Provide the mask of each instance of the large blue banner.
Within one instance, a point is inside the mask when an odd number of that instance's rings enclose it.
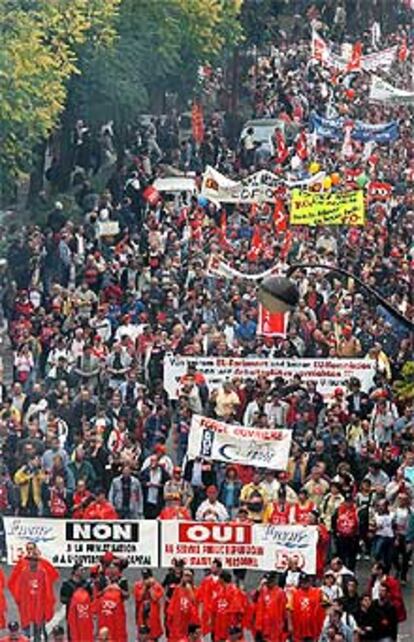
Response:
[[[395,141],[399,135],[398,123],[395,121],[379,124],[371,124],[358,121],[353,121],[353,128],[351,134],[352,139],[363,142],[374,141],[380,144],[389,143]],[[319,136],[337,141],[341,141],[344,137],[344,125],[347,119],[341,118],[325,118],[313,112],[310,116],[309,123],[311,131],[316,131]]]

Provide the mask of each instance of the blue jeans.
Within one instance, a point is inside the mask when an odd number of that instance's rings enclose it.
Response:
[[[376,561],[380,561],[384,563],[385,567],[385,572],[388,573],[391,567],[393,557],[394,541],[394,537],[375,536],[373,542],[372,553]]]

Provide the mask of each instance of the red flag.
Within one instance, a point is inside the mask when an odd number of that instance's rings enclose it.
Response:
[[[299,135],[296,140],[296,153],[299,158],[303,161],[307,159],[308,155],[307,143],[307,139],[305,131],[302,131]]]
[[[203,110],[201,104],[194,102],[192,106],[192,134],[194,139],[197,144],[199,144],[203,141],[204,137],[204,127]]]
[[[263,246],[260,228],[257,226],[255,226],[253,232],[250,249],[247,254],[248,261],[254,262],[258,259],[261,252],[263,248]]]
[[[68,624],[71,642],[93,642],[94,638],[94,629],[91,597],[88,591],[83,587],[79,587],[74,592],[71,599],[68,614]]]
[[[329,50],[327,45],[325,41],[316,34],[315,30],[312,34],[312,58],[316,60],[322,64],[327,58],[329,54]]]
[[[286,260],[291,248],[293,240],[293,235],[291,230],[287,229],[285,235],[283,243],[281,248],[280,255],[282,260]]]
[[[289,156],[289,152],[283,132],[279,129],[275,129],[276,153],[276,162],[279,164],[283,164]]]
[[[161,196],[157,189],[152,185],[148,185],[144,190],[142,195],[143,195],[144,200],[145,200],[150,204],[148,205],[154,206],[161,200]]]
[[[276,198],[273,214],[273,221],[274,227],[277,232],[284,232],[287,228],[287,218],[286,213],[284,207],[284,201],[280,198]]]
[[[361,69],[362,49],[362,42],[356,42],[353,46],[351,58],[347,66],[347,72],[359,70]]]
[[[408,53],[407,41],[406,37],[404,37],[401,42],[401,44],[398,51],[398,58],[400,62],[404,62],[407,60],[409,52]]]
[[[285,337],[287,329],[288,315],[287,313],[272,313],[259,304],[258,316],[257,335],[266,336],[274,336]]]
[[[0,629],[4,629],[6,627],[6,623],[7,605],[4,593],[5,586],[6,584],[5,577],[2,570],[0,568]]]

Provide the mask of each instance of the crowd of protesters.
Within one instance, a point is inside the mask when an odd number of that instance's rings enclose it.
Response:
[[[126,161],[117,164],[102,195],[94,192],[82,126],[77,133],[73,182],[82,221],[71,221],[58,201],[43,226],[29,225],[11,231],[7,268],[1,276],[3,318],[13,351],[13,377],[0,384],[0,514],[7,516],[89,519],[163,519],[316,525],[319,531],[317,577],[307,577],[291,561],[284,573],[265,575],[252,594],[244,588],[245,571],[227,572],[218,560],[198,587],[191,570],[177,562],[161,585],[146,568],[134,588],[139,640],[198,640],[211,632],[214,640],[242,640],[247,630],[264,642],[313,642],[396,641],[398,624],[406,618],[400,585],[408,582],[414,533],[414,409],[412,396],[402,401],[393,390],[404,364],[413,359],[413,336],[373,299],[334,272],[304,269],[295,273],[300,293],[299,306],[290,315],[286,338],[258,336],[257,287],[255,281],[221,279],[208,273],[207,258],[217,253],[239,272],[258,273],[276,265],[282,272],[289,264],[322,262],[348,269],[374,288],[407,318],[413,318],[414,241],[412,107],[368,103],[370,75],[357,71],[338,77],[310,57],[310,34],[296,24],[296,40],[282,33],[271,55],[259,57],[244,85],[255,117],[280,119],[297,126],[298,138],[288,142],[287,154],[255,145],[249,132],[236,147],[226,136],[225,117],[217,111],[207,117],[201,146],[189,139],[179,144],[177,118],[172,114],[158,126],[155,120],[133,141]],[[274,227],[270,206],[238,204],[224,208],[195,196],[177,195],[174,201],[147,202],[148,186],[169,167],[194,172],[199,186],[205,165],[211,165],[230,178],[242,178],[262,168],[300,180],[321,169],[331,177],[329,189],[348,190],[376,181],[392,185],[386,199],[366,199],[366,224],[362,227]],[[329,399],[300,378],[230,378],[217,389],[209,389],[204,375],[192,366],[179,383],[178,399],[172,402],[163,388],[163,359],[168,354],[192,356],[364,358],[376,365],[373,388],[364,391],[357,377],[343,382]],[[78,565],[62,588],[71,641],[93,642],[95,629],[103,642],[127,642],[124,600],[130,595],[122,561],[108,555],[90,573]],[[294,439],[287,471],[271,471],[185,458],[193,413],[260,428],[288,427]],[[54,568],[32,548],[13,571],[7,583],[19,607],[22,629],[37,642],[53,612]],[[376,123],[397,120],[400,134],[393,144],[368,146],[354,142],[345,155],[342,143],[303,135],[310,112]],[[325,3],[335,8],[333,28],[314,4],[308,11],[309,22],[326,36],[346,39],[347,4]],[[394,85],[406,89],[411,79],[412,60],[397,56],[390,73]],[[380,48],[412,40],[406,24],[381,38]],[[98,236],[100,223],[118,222],[120,231],[112,238]],[[361,584],[359,573],[365,559],[373,565],[370,586]],[[34,576],[33,601],[39,607],[26,609],[25,588]],[[370,30],[359,35],[366,51],[377,45]],[[8,640],[23,640],[18,623],[10,623]],[[1,555],[6,558],[5,532],[0,530]],[[289,191],[281,190],[278,196],[289,209]],[[65,639],[58,626],[55,641]]]

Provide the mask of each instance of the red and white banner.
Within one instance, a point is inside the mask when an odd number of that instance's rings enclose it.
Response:
[[[248,465],[282,471],[287,469],[288,460],[292,439],[292,431],[285,429],[265,429],[229,424],[196,414],[192,418],[188,441],[187,456],[190,461],[199,457],[207,460],[220,461],[230,464]]]
[[[288,313],[272,313],[259,304],[258,315],[258,322],[256,334],[260,336],[277,337],[285,338],[286,336],[288,321]]]
[[[316,549],[318,536],[316,527],[262,525],[238,523],[226,523],[161,521],[161,567],[171,567],[173,559],[185,561],[186,566],[192,568],[209,568],[216,557],[221,560],[224,568],[233,569],[241,568],[245,569],[275,571],[285,571],[290,560],[297,560],[299,568],[309,574],[316,574]]]
[[[389,70],[397,55],[399,46],[395,46],[363,56],[361,50],[359,42],[352,46],[347,43],[342,48],[341,55],[335,53],[332,48],[332,44],[327,42],[317,33],[313,31],[311,45],[312,59],[322,64],[340,71],[344,71],[348,72],[361,69],[367,72],[373,72],[381,68],[384,72]],[[347,57],[342,56],[345,52],[349,52]]]

